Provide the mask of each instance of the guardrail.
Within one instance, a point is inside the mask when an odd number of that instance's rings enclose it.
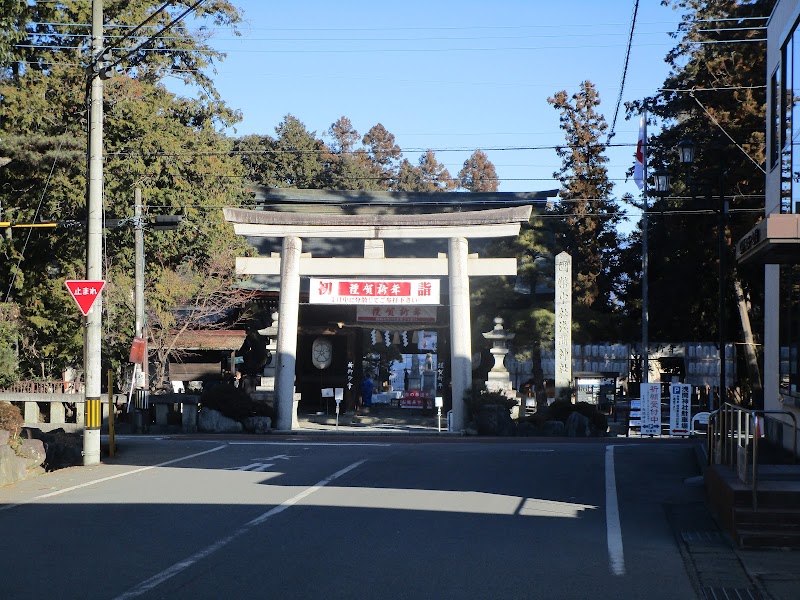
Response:
[[[712,412],[709,418],[708,435],[707,439],[709,464],[723,464],[735,469],[741,481],[751,486],[753,510],[757,509],[758,475],[758,455],[759,439],[763,436],[759,418],[765,420],[774,415],[789,416],[791,423],[780,419],[782,425],[793,425],[793,461],[797,461],[798,426],[796,417],[791,411],[773,410],[751,410],[727,402],[716,411]]]

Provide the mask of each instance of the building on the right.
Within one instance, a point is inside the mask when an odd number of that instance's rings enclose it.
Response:
[[[767,88],[765,216],[760,223],[737,242],[736,255],[739,262],[763,264],[765,277],[763,350],[764,362],[764,410],[769,411],[790,411],[800,418],[800,0],[778,0],[769,19],[767,33]],[[772,420],[775,428],[769,435],[788,448],[792,447],[797,431],[792,427],[780,425],[781,419]]]

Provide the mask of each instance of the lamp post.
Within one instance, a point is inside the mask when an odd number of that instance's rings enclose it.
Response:
[[[719,196],[718,251],[718,331],[719,365],[718,406],[721,407],[725,401],[726,395],[726,358],[725,354],[726,336],[726,325],[725,314],[726,310],[725,293],[727,281],[727,266],[725,242],[725,233],[727,222],[728,204],[725,196],[726,182],[726,171],[724,167],[720,170],[719,179]],[[677,145],[681,164],[688,166],[694,162],[695,152],[695,145],[690,139],[684,138]],[[713,404],[708,408],[713,411]]]
[[[649,280],[648,220],[648,196],[647,189],[645,185],[643,197],[642,234],[642,349],[642,372],[641,383],[649,383]],[[653,174],[655,195],[664,196],[669,192],[670,182],[670,175],[664,169],[656,169]]]

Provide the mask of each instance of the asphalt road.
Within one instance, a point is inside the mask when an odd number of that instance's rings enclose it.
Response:
[[[146,599],[344,598],[573,599],[688,599],[704,597],[681,549],[681,531],[703,529],[707,524],[682,518],[704,500],[693,445],[662,440],[576,442],[455,440],[441,442],[410,438],[241,438],[194,440],[140,436],[118,439],[119,455],[96,466],[67,469],[0,489],[0,530],[4,541],[0,561],[0,596],[5,598]]]

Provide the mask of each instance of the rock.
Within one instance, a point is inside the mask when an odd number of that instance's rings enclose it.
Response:
[[[557,437],[564,436],[565,432],[565,426],[563,422],[559,421],[546,421],[543,426],[542,431],[544,436]]]
[[[16,455],[13,449],[7,445],[0,445],[0,486],[17,482],[25,478],[26,474],[26,461]]]
[[[575,411],[570,413],[567,419],[565,428],[567,437],[589,437],[590,433],[590,423],[587,417]]]
[[[10,438],[10,432],[6,430],[2,429],[0,429],[0,446],[3,446],[8,445]]]
[[[215,433],[240,433],[243,429],[242,423],[224,416],[221,412],[205,407],[200,412],[198,420],[198,428],[200,432]]]
[[[242,421],[243,426],[246,431],[257,434],[266,434],[271,430],[272,424],[272,419],[269,417],[260,417],[257,416],[253,417],[248,417]]]
[[[46,453],[44,466],[48,472],[63,468],[80,465],[83,463],[83,443],[81,434],[75,433],[66,433],[61,427],[45,433],[37,428],[24,428],[22,434],[24,438],[42,440]]]
[[[22,439],[20,446],[17,450],[17,455],[26,460],[26,469],[30,470],[40,466],[46,461],[47,454],[42,440],[36,439]]]

